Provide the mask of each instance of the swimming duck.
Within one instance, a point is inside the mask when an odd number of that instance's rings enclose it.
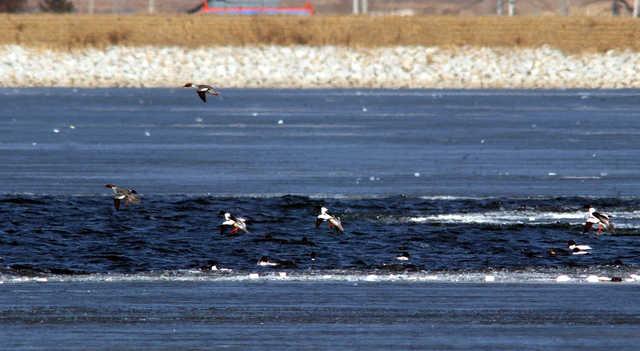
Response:
[[[410,254],[407,252],[402,252],[402,253],[397,256],[396,255],[396,260],[402,261],[406,261],[410,260]]]
[[[201,100],[206,103],[206,94],[209,94],[214,96],[218,96],[219,92],[213,87],[209,85],[187,83],[183,86],[186,88],[192,88],[196,89],[196,91]]]
[[[121,201],[124,201],[125,208],[130,204],[135,204],[140,202],[137,192],[133,189],[129,189],[117,187],[115,184],[106,184],[105,187],[112,189],[113,193],[114,206],[116,210],[119,210]]]
[[[328,209],[325,207],[321,207],[320,213],[316,218],[316,228],[318,228],[322,222],[328,222],[329,229],[334,230],[338,233],[343,233],[344,231],[341,221],[339,217],[335,217],[328,213]]]
[[[578,245],[574,240],[570,240],[566,243],[568,248],[572,253],[574,255],[581,255],[590,254],[589,250],[593,249],[590,246],[586,245]]]
[[[591,229],[594,224],[598,224],[598,229],[597,233],[598,235],[602,233],[603,229],[610,232],[614,232],[614,227],[610,219],[609,215],[597,212],[591,205],[587,205],[583,207],[587,211],[585,222],[583,229],[583,233],[587,232]]]
[[[280,264],[277,262],[271,261],[269,257],[267,256],[263,256],[258,260],[257,265],[260,266],[277,266]]]
[[[244,231],[242,232],[248,233],[246,223],[246,219],[232,216],[229,212],[220,211],[220,214],[223,215],[224,219],[220,226],[220,234],[224,234],[225,230],[229,228],[231,229],[230,234],[235,234],[239,231]]]

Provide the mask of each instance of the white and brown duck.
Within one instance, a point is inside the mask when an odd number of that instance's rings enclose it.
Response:
[[[248,231],[246,223],[246,219],[240,217],[236,217],[231,214],[232,213],[221,211],[220,214],[223,215],[224,220],[220,225],[220,234],[224,234],[226,230],[230,230],[230,234],[232,235],[236,234],[240,231],[245,232],[243,233],[248,233]]]
[[[186,88],[192,88],[196,89],[196,91],[201,100],[206,103],[207,102],[206,98],[207,94],[215,96],[219,96],[220,94],[215,88],[210,85],[187,83],[183,86]]]
[[[141,202],[137,192],[133,189],[121,188],[113,184],[106,184],[105,187],[111,189],[113,192],[114,208],[119,211],[121,203],[124,203],[125,208],[130,204],[135,204]]]
[[[334,230],[338,233],[343,233],[344,231],[340,218],[329,214],[329,210],[325,207],[320,207],[320,214],[316,218],[316,228],[318,228],[322,222],[328,222],[329,229]]]

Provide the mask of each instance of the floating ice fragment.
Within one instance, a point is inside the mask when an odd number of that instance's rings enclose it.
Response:
[[[414,172],[414,177],[420,177],[421,176],[420,172]]]
[[[589,275],[586,279],[587,282],[591,283],[595,283],[599,282],[598,276],[594,275]]]
[[[608,173],[606,172],[600,172],[600,176],[603,177],[609,176],[608,175]]]
[[[556,176],[557,174],[558,173],[552,172],[548,172],[548,176]]]
[[[257,117],[258,115],[258,113],[257,112],[253,112],[252,115],[253,117]]]
[[[483,144],[485,143],[485,139],[481,139],[480,143]]]
[[[37,142],[32,142],[32,146],[37,146]]]
[[[199,123],[203,122],[203,119],[201,117],[197,117],[196,119],[195,117],[195,122]]]
[[[486,282],[495,282],[495,276],[491,275],[485,275],[484,280]]]
[[[284,124],[284,121],[281,119],[277,121],[277,124],[281,125]]]
[[[287,277],[287,273],[285,272],[278,272],[278,276],[281,278],[283,278]]]
[[[592,155],[593,158],[596,158],[597,156],[596,152],[595,154],[594,152]]]
[[[362,112],[367,112],[368,111],[366,107],[362,107]]]
[[[71,125],[73,124],[69,125],[69,128],[72,129],[76,129],[75,125]]]
[[[151,134],[149,131],[145,131],[144,135],[145,133],[145,136],[149,137]]]
[[[259,278],[259,274],[255,273],[251,273],[250,275],[249,273],[249,278],[252,279],[257,279]]]
[[[567,275],[560,275],[556,278],[556,282],[567,282],[571,280],[571,278]]]
[[[58,133],[60,133],[60,130],[56,128],[55,127],[52,131],[57,134]]]

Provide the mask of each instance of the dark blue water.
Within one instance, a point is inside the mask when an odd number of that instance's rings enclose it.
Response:
[[[141,205],[118,211],[113,210],[111,199],[106,196],[10,196],[0,197],[0,209],[6,218],[0,225],[0,273],[23,276],[58,274],[138,273],[195,269],[209,271],[212,265],[244,272],[283,270],[298,272],[325,270],[349,270],[355,272],[437,271],[442,272],[502,270],[535,271],[561,268],[608,269],[619,274],[634,273],[640,266],[640,253],[637,211],[640,201],[608,198],[598,199],[572,198],[443,200],[401,196],[359,199],[322,199],[299,196],[287,196],[271,198],[149,195],[144,197]],[[596,235],[582,234],[582,214],[577,206],[588,201],[614,212],[619,226],[615,234]],[[222,220],[218,213],[222,209],[247,216],[250,234],[220,235],[218,226]],[[317,210],[322,204],[341,214],[346,231],[343,235],[335,235],[324,225],[317,230],[314,225]],[[565,249],[567,241],[574,239],[595,248],[589,256],[549,255],[549,249]],[[264,256],[271,258],[278,267],[257,267],[257,261]],[[395,258],[404,251],[412,255],[409,261],[401,262]]]
[[[637,340],[638,312],[601,300],[602,295],[636,303],[640,268],[640,172],[637,160],[640,130],[639,91],[451,91],[231,90],[203,105],[191,90],[145,89],[74,90],[70,89],[2,89],[0,95],[0,247],[0,335],[8,349],[52,349],[47,343],[36,342],[36,334],[61,342],[61,349],[148,347],[155,349],[202,347],[212,327],[225,332],[214,336],[219,345],[238,349],[273,348],[281,339],[283,348],[390,348],[479,349],[601,348],[604,344],[575,334],[602,332],[621,349],[631,349]],[[582,234],[583,205],[589,203],[612,215],[618,231],[604,235]],[[115,212],[106,182],[137,189],[142,199],[141,204]],[[342,218],[346,233],[338,235],[313,227],[319,206],[327,206]],[[250,233],[232,236],[218,233],[221,209],[247,218]],[[552,255],[548,250],[565,248],[568,239],[592,246],[591,255]],[[467,341],[449,337],[460,326],[476,327]],[[106,330],[119,338],[131,335],[127,345],[96,337]],[[304,295],[283,307],[274,296]],[[268,257],[276,266],[258,267],[259,258]],[[158,335],[177,333],[175,338],[157,344]],[[446,326],[425,336],[424,327]],[[411,256],[406,262],[395,259],[403,251]],[[504,298],[497,306],[488,296]],[[604,282],[618,276],[623,283]],[[42,328],[24,329],[37,322]]]

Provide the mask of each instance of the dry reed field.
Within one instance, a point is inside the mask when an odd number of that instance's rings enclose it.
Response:
[[[602,52],[613,49],[628,49],[640,52],[640,21],[629,18],[583,17],[559,17],[554,16],[534,17],[423,16],[409,17],[385,16],[375,17],[355,16],[273,17],[268,16],[242,17],[171,15],[2,15],[0,19],[0,44],[16,44],[62,50],[92,47],[100,48],[113,45],[136,46],[171,46],[194,47],[271,45],[289,45],[371,47],[417,45],[446,47],[463,46],[490,47],[538,47],[546,45],[571,53],[588,52]]]

